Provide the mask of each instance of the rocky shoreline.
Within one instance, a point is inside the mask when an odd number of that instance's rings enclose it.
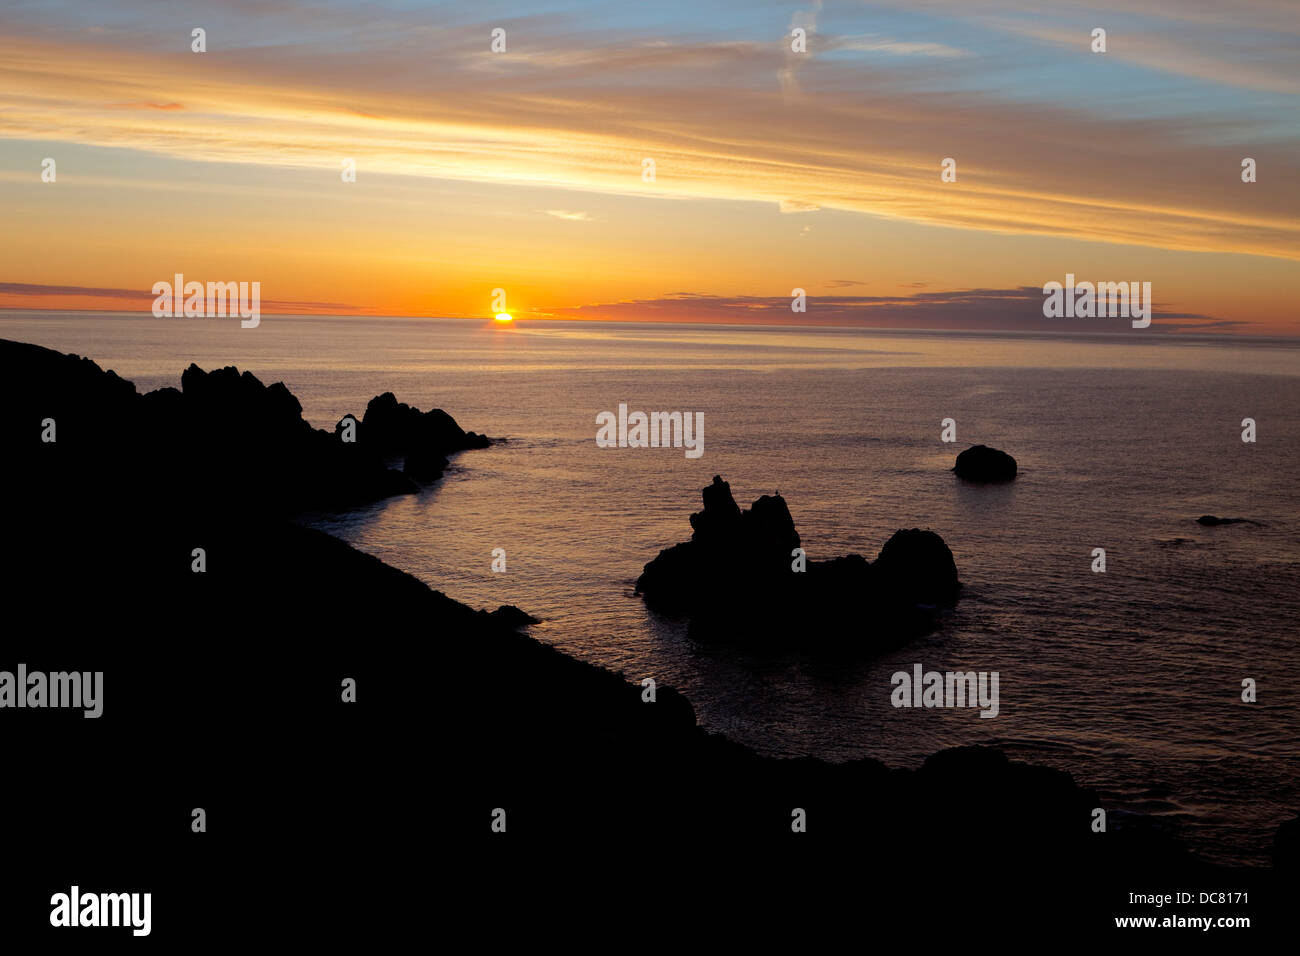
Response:
[[[387,394],[370,403],[353,446],[308,425],[289,390],[231,370],[186,370],[181,388],[139,395],[131,384],[85,359],[0,340],[0,396],[9,415],[5,603],[30,609],[7,635],[5,663],[104,671],[104,717],[95,721],[44,720],[29,712],[7,729],[8,757],[44,783],[39,799],[23,798],[19,852],[45,845],[91,874],[124,869],[141,874],[239,870],[253,892],[285,893],[269,874],[248,870],[270,841],[297,867],[333,866],[342,847],[359,874],[406,846],[444,855],[467,873],[523,860],[540,846],[594,860],[651,850],[663,878],[703,846],[736,860],[760,846],[772,860],[901,862],[971,860],[987,871],[1091,881],[1095,887],[1131,886],[1136,872],[1177,872],[1184,881],[1253,880],[1262,874],[1209,867],[1195,860],[1175,839],[1138,821],[1095,834],[1090,815],[1104,801],[1060,772],[1010,761],[997,749],[963,748],[934,754],[919,770],[893,770],[872,759],[844,764],[766,758],[699,727],[689,701],[663,685],[649,701],[643,685],[569,657],[517,630],[530,619],[519,610],[475,611],[342,542],[292,522],[305,509],[340,508],[413,490],[455,451],[489,444],[441,412],[419,413]],[[187,823],[192,806],[205,806],[224,834],[195,856]],[[128,741],[142,754],[122,787],[100,784],[94,804],[84,801],[85,781],[117,781]],[[1295,824],[1279,847],[1279,868],[1295,867]],[[381,885],[357,890],[363,905],[384,903]],[[416,807],[432,814],[433,829],[411,828]],[[356,681],[356,703],[340,702],[342,680]],[[489,827],[502,809],[511,843]],[[791,829],[794,810],[805,812],[806,833]],[[384,463],[406,454],[405,475]],[[205,570],[194,571],[194,549],[204,550]],[[41,441],[53,419],[57,440]]]

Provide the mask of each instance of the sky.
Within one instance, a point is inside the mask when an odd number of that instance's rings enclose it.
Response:
[[[149,309],[157,280],[260,281],[264,312],[458,316],[491,315],[497,288],[514,317],[944,328],[1113,329],[1101,320],[1044,319],[1042,285],[1055,280],[1151,282],[1156,331],[1300,335],[1300,5],[1292,0],[1186,0],[814,2],[462,3],[130,0],[4,0],[0,23],[0,308]],[[1241,182],[1244,157],[1256,160],[1257,182]],[[807,313],[790,312],[794,289],[806,291]],[[956,182],[941,181],[943,159],[955,159]],[[206,53],[191,50],[193,29],[205,30]],[[791,50],[794,29],[806,31],[807,52]],[[1096,27],[1106,30],[1106,53],[1091,50]],[[505,52],[490,49],[496,28],[505,31]],[[55,160],[55,181],[41,180],[44,160]],[[355,183],[340,175],[354,161]]]

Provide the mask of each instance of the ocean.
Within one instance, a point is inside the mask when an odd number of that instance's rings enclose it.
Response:
[[[1220,863],[1265,864],[1276,825],[1300,811],[1300,494],[1300,342],[1163,335],[1043,335],[523,321],[507,326],[476,320],[265,316],[256,330],[225,320],[155,319],[144,314],[0,312],[0,336],[86,355],[145,389],[177,385],[185,366],[234,365],[291,388],[313,425],[328,428],[384,390],[415,406],[444,408],[463,426],[507,441],[457,456],[442,481],[422,492],[341,514],[304,519],[475,607],[515,604],[542,620],[534,636],[638,682],[647,676],[685,692],[703,726],[770,755],[875,760],[910,768],[941,748],[966,744],[997,745],[1016,759],[1057,767],[1098,791],[1113,820],[1140,811],[1173,828],[1198,854]],[[965,588],[935,632],[882,657],[839,663],[694,643],[681,623],[650,614],[632,591],[641,568],[661,549],[690,537],[688,518],[714,474],[728,480],[740,505],[776,491],[785,497],[811,560],[855,552],[872,559],[897,528],[931,528],[949,543]],[[983,720],[976,709],[895,709],[890,677],[917,664],[928,670],[999,671],[1000,713]],[[692,459],[680,448],[598,448],[596,416],[622,404],[631,410],[703,412],[704,453]],[[957,451],[980,442],[1015,455],[1021,475],[1009,486],[965,486],[950,471]],[[425,642],[458,640],[394,618],[386,625]],[[1206,513],[1259,522],[1204,528],[1193,519]],[[1257,421],[1258,441],[1241,441],[1244,418]],[[1092,572],[1094,548],[1106,549],[1106,573]],[[956,421],[957,442],[939,440],[947,417]],[[1255,681],[1257,701],[1241,701],[1245,679]],[[506,571],[493,572],[494,549],[505,549]]]

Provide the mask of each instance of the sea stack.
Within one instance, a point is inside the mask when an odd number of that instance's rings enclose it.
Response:
[[[955,603],[960,587],[951,551],[936,532],[918,529],[898,530],[886,543],[874,563],[856,553],[823,561],[807,560],[786,501],[779,495],[763,495],[744,511],[736,504],[728,483],[717,476],[703,491],[704,510],[691,515],[692,539],[666,549],[646,565],[636,589],[653,611],[689,618],[691,636],[701,639],[723,639],[749,645],[793,645],[801,649],[885,650],[933,627],[935,609]]]
[[[970,447],[958,455],[953,471],[963,480],[979,483],[1005,482],[1013,480],[1017,474],[1017,463],[1014,457],[1002,451],[981,444]]]

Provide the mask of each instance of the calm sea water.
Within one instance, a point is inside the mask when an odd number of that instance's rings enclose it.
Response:
[[[234,365],[290,387],[315,426],[327,427],[383,390],[421,408],[444,407],[465,427],[508,439],[505,444],[460,455],[442,482],[425,492],[312,522],[472,606],[515,604],[546,620],[533,633],[575,655],[638,679],[648,676],[686,692],[705,726],[769,754],[874,759],[910,767],[942,747],[976,743],[1000,746],[1018,758],[1058,767],[1102,792],[1108,807],[1157,815],[1212,860],[1264,863],[1276,824],[1300,811],[1300,519],[1295,479],[1300,470],[1300,353],[1294,344],[1144,336],[1048,337],[529,322],[506,329],[477,321],[269,317],[254,331],[226,322],[76,314],[51,317],[0,313],[0,335],[85,354],[147,389],[176,384],[185,365]],[[871,558],[898,527],[931,527],[949,542],[966,588],[956,609],[935,633],[890,655],[846,668],[698,646],[677,623],[650,615],[631,591],[640,569],[659,549],[689,537],[688,517],[714,473],[728,479],[741,505],[777,489],[786,499],[812,559],[856,551]],[[918,662],[928,669],[998,670],[1002,713],[990,721],[973,710],[893,709],[889,676]],[[692,461],[679,449],[598,449],[594,416],[622,402],[634,409],[704,411],[704,456]],[[956,451],[979,441],[1009,450],[1022,466],[1014,485],[966,487],[949,473]],[[1192,520],[1205,512],[1262,522],[1205,529]],[[940,442],[941,419],[957,421],[958,444]],[[1259,442],[1240,441],[1244,417],[1258,420]],[[1258,703],[1240,702],[1243,678],[1258,682]],[[1090,572],[1095,547],[1107,549],[1107,573]],[[507,573],[490,570],[495,547],[507,550]]]

